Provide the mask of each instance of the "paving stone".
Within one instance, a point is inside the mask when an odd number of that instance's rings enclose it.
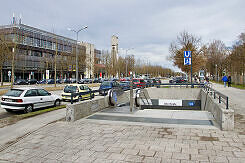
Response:
[[[132,162],[142,162],[142,161],[144,157],[136,155],[127,155],[125,159],[125,161]]]
[[[168,159],[172,158],[173,153],[162,152],[160,151],[161,152],[157,151],[154,157],[161,158]]]
[[[114,161],[115,160],[111,160],[99,158],[95,160],[94,159],[93,163],[113,163]]]
[[[214,150],[199,150],[199,154],[208,156],[212,156],[216,155],[216,151]]]
[[[162,159],[162,162],[165,163],[180,163],[181,161],[177,159]]]
[[[228,161],[231,163],[244,163],[245,162],[245,158],[239,158],[231,157],[227,157]]]
[[[100,159],[105,159],[109,157],[110,154],[111,156],[111,153],[103,152],[95,152],[89,157],[93,157],[97,159],[98,159],[102,158]]]
[[[139,149],[125,149],[120,153],[124,154],[129,155],[137,155],[139,153]]]
[[[191,154],[190,156],[190,160],[199,161],[209,161],[209,157],[205,155],[197,154],[199,155]]]
[[[235,150],[234,155],[237,157],[245,158],[245,152],[244,151],[242,152],[236,152]]]
[[[175,151],[172,156],[173,159],[178,159],[189,160],[190,158],[190,154],[179,153],[175,153]]]
[[[106,151],[112,153],[121,153],[123,150],[123,148],[119,147],[109,147],[109,149],[108,147]]]
[[[161,163],[162,162],[161,158],[147,157],[146,156],[142,162],[147,163]]]
[[[198,154],[198,149],[190,148],[181,148],[181,153],[186,154]]]
[[[147,156],[145,157],[149,156],[147,157],[153,157],[155,155],[156,151],[148,150],[140,150],[138,155],[143,156]]]
[[[227,158],[223,156],[222,157],[218,156],[210,156],[209,159],[210,162],[215,162],[219,163],[217,162],[222,163],[228,163],[229,162]]]
[[[125,154],[124,154],[110,153],[112,154],[108,156],[108,159],[115,160],[124,160],[126,156]]]

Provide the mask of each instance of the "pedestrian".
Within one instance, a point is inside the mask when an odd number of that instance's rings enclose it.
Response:
[[[222,80],[224,83],[224,87],[226,87],[226,83],[228,80],[227,76],[225,76],[227,75],[223,76]]]
[[[228,87],[231,87],[231,76],[228,76]]]

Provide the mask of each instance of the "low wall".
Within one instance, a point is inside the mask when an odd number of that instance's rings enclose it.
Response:
[[[230,109],[225,109],[225,105],[221,103],[218,103],[218,99],[214,99],[209,95],[202,90],[201,91],[201,110],[205,110],[211,112],[213,115],[215,120],[218,124],[220,126],[221,130],[233,130],[234,128],[234,110]]]
[[[104,109],[108,107],[109,107],[109,96],[103,96],[105,97],[100,97],[97,99],[82,101],[77,103],[71,104],[67,104],[66,109],[66,121],[73,122],[77,120],[90,115],[94,113]]]
[[[200,100],[200,94],[201,88],[147,88],[148,93],[151,99],[171,99],[188,100]]]

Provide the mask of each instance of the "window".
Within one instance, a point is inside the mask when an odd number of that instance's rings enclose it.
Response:
[[[38,92],[39,95],[42,96],[46,96],[50,95],[48,91],[47,93],[47,91],[43,89],[39,89]]]
[[[38,96],[37,90],[36,89],[33,89],[29,90],[26,92],[25,97],[27,97]]]
[[[23,92],[23,90],[16,89],[12,89],[8,91],[5,95],[6,96],[19,97],[20,97],[20,96]]]
[[[84,86],[80,86],[80,89],[83,90],[84,90]]]
[[[85,85],[84,88],[84,90],[90,90],[88,86]]]

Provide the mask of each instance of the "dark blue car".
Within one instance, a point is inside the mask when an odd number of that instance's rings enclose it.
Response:
[[[114,81],[105,81],[101,83],[99,90],[99,95],[107,95],[109,90],[113,88],[120,88],[120,84],[118,82]]]
[[[130,81],[122,81],[119,83],[121,87],[124,91],[130,90]]]

